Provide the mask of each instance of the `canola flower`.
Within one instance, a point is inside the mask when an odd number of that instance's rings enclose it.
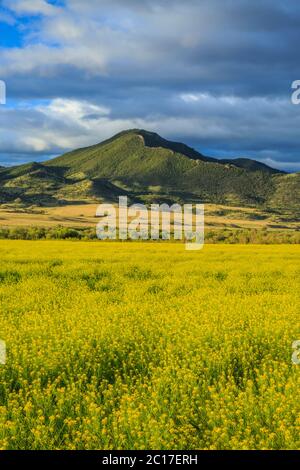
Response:
[[[182,244],[162,243],[118,243],[50,241],[0,241],[0,338],[7,343],[7,365],[0,365],[0,449],[300,449],[300,366],[291,364],[292,342],[300,338],[300,246],[235,246],[208,245],[200,252],[186,252]]]

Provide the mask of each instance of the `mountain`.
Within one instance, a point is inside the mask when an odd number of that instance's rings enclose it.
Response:
[[[83,202],[92,202],[105,200],[116,201],[119,195],[126,194],[133,200],[143,202],[191,202],[195,201],[219,203],[231,205],[252,206],[274,209],[298,211],[300,206],[299,198],[300,174],[288,175],[256,161],[247,159],[221,160],[205,156],[185,144],[168,141],[157,134],[142,130],[136,129],[122,132],[99,144],[75,150],[41,164],[35,163],[0,169],[0,204],[19,201],[25,204],[38,205],[53,205]]]

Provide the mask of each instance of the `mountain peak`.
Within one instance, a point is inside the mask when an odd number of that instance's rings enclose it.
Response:
[[[218,160],[210,157],[206,157],[196,150],[189,146],[180,142],[171,141],[163,138],[158,133],[150,131],[143,129],[138,129],[136,128],[123,131],[117,134],[107,141],[106,142],[115,140],[127,135],[136,135],[142,137],[144,142],[145,146],[151,148],[161,148],[172,151],[176,153],[181,154],[191,159],[196,160],[200,160],[208,162],[213,162],[218,163]]]

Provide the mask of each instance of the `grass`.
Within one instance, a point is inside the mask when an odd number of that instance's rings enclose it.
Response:
[[[0,275],[0,338],[7,342],[7,364],[0,367],[0,448],[8,449],[299,449],[300,411],[299,396],[300,368],[291,364],[292,342],[300,338],[299,311],[300,246],[207,246],[200,252],[187,252],[178,244],[54,242],[0,241],[1,270]]]
[[[74,204],[64,205],[57,207],[25,207],[21,204],[5,204],[0,207],[0,227],[19,227],[23,226],[54,227],[58,225],[62,225],[68,227],[95,227],[98,220],[95,216],[97,208],[99,204],[96,203],[92,204]],[[278,214],[254,208],[246,208],[238,206],[231,206],[211,204],[205,204],[205,219],[207,228],[256,229],[269,229],[294,230],[299,229],[299,219],[290,215]]]

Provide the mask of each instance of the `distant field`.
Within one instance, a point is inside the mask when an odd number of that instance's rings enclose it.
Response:
[[[95,215],[98,204],[81,204],[77,205],[69,205],[57,207],[35,207],[31,208],[13,207],[0,207],[0,227],[29,226],[36,226],[51,227],[59,225],[70,227],[89,227],[96,226],[97,222]],[[210,204],[205,204],[205,211],[206,220],[205,224],[207,228],[230,228],[234,229],[242,228],[259,229],[266,228],[270,229],[293,230],[299,227],[299,219],[294,219],[290,216],[278,215],[257,209]]]
[[[7,364],[0,366],[0,447],[4,449],[291,449],[300,449],[300,366],[291,364],[292,342],[300,338],[300,246],[206,246],[199,252],[187,252],[182,245],[172,244],[39,241],[0,241],[1,268],[0,273],[0,338],[7,342]]]
[[[43,208],[38,207],[30,209],[26,208],[13,209],[0,209],[0,226],[4,227],[21,226],[41,226],[45,227],[61,225],[71,227],[95,226],[97,222],[95,215],[98,204],[84,204],[80,205],[67,205],[67,206]]]

